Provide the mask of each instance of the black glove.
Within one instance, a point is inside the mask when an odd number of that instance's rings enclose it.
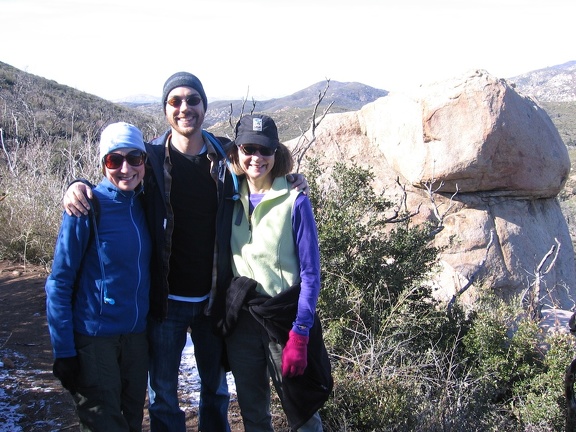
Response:
[[[53,375],[60,380],[63,387],[69,391],[73,396],[77,390],[77,380],[80,370],[80,364],[77,356],[73,356],[75,357],[59,358],[55,359],[53,366]]]

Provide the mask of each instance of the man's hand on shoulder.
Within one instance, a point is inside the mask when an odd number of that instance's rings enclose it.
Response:
[[[92,188],[80,181],[76,181],[70,185],[65,193],[63,200],[63,205],[64,209],[68,215],[79,217],[83,215],[87,215],[90,209],[90,205],[88,200],[93,198]]]
[[[309,190],[308,182],[304,176],[304,175],[297,173],[287,174],[287,180],[291,183],[292,187],[293,188],[299,191],[301,191],[305,194],[308,194]]]

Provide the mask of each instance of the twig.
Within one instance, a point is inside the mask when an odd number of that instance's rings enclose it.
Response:
[[[319,92],[317,101],[314,107],[311,119],[311,125],[310,129],[311,139],[306,144],[302,143],[302,145],[299,143],[307,141],[305,135],[305,131],[302,131],[300,138],[294,152],[298,154],[296,158],[296,164],[295,171],[299,172],[302,161],[305,155],[308,150],[316,140],[316,129],[320,124],[328,113],[335,101],[330,102],[328,106],[324,110],[318,121],[316,118],[318,109],[324,98],[330,86],[330,79],[326,79],[326,85],[323,91]]]
[[[80,426],[79,425],[79,423],[77,422],[75,423],[74,423],[70,425],[62,427],[59,430],[61,431],[66,430]]]
[[[534,274],[534,281],[532,285],[527,288],[522,296],[523,301],[525,297],[529,292],[529,296],[527,310],[534,319],[538,318],[540,307],[540,294],[542,278],[552,270],[559,255],[561,244],[557,238],[555,238],[556,245],[552,245],[549,251],[544,256],[536,268]],[[552,255],[553,256],[549,264],[543,272],[542,269]]]
[[[14,332],[11,332],[0,348],[1,349],[3,349],[10,339],[13,333]]]
[[[494,232],[492,229],[490,232],[490,239],[486,247],[485,254],[483,260],[479,264],[477,269],[470,277],[467,282],[463,287],[459,289],[449,302],[448,305],[448,312],[451,313],[454,304],[457,297],[458,297],[470,288],[476,280],[480,272],[484,267],[487,260],[489,251],[494,241]]]

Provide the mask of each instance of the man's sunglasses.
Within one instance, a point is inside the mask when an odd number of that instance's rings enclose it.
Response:
[[[202,102],[202,98],[200,96],[196,95],[192,95],[185,98],[184,99],[180,97],[176,96],[174,96],[167,100],[166,103],[175,108],[179,108],[184,100],[188,106],[195,106]]]
[[[106,168],[111,169],[116,169],[120,168],[123,164],[125,159],[129,165],[136,167],[142,165],[146,160],[146,153],[138,150],[134,150],[125,155],[120,154],[116,153],[109,153],[104,156],[103,161]]]
[[[276,150],[277,149],[272,149],[267,147],[256,145],[249,144],[247,145],[243,145],[239,146],[242,152],[246,155],[252,156],[258,152],[261,156],[271,156],[275,154]]]

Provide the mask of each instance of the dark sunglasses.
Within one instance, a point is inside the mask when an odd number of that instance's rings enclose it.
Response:
[[[111,169],[116,169],[120,168],[123,164],[125,160],[130,165],[135,167],[143,164],[146,160],[146,153],[138,150],[134,150],[125,155],[120,154],[116,153],[109,153],[104,156],[103,161],[106,168]]]
[[[202,98],[200,96],[196,95],[192,95],[187,97],[183,99],[181,97],[175,96],[172,97],[166,101],[166,103],[175,108],[179,108],[184,100],[188,106],[195,106],[202,102]]]
[[[256,145],[252,145],[248,144],[250,145],[243,145],[239,146],[239,147],[245,155],[251,155],[249,156],[256,154],[257,152],[262,156],[271,156],[275,154],[276,150],[277,149],[272,149],[267,147]]]

